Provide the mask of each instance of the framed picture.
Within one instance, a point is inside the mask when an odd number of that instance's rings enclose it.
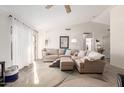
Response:
[[[60,48],[69,48],[69,36],[60,36]]]

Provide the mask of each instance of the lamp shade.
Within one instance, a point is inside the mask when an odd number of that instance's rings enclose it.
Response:
[[[73,39],[72,38],[71,43],[76,43],[77,41],[77,39]]]

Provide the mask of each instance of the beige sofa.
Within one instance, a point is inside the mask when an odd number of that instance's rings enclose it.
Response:
[[[54,49],[46,48],[48,49],[44,48],[42,51],[42,57],[43,55],[42,60],[45,62],[52,62],[56,60],[58,58],[65,56],[68,56],[66,55],[65,54],[64,52],[66,51],[63,49]],[[76,51],[79,51],[75,49],[72,49],[71,51],[71,55],[69,57],[73,55]]]
[[[103,73],[105,64],[104,60],[98,59],[100,60],[90,61],[86,59],[82,60],[77,58],[77,59],[74,60],[75,64],[76,67],[80,74],[81,73]]]
[[[54,61],[61,56],[65,55],[64,54],[64,49],[45,49],[45,47],[42,51],[42,57],[43,55],[42,60],[45,62],[53,62]]]
[[[99,59],[94,61],[90,61],[86,59],[82,60],[76,56],[73,55],[75,50],[72,50],[72,52],[71,57],[70,55],[68,59],[67,56],[65,58],[64,55],[65,57],[64,53],[64,49],[44,49],[42,50],[43,56],[43,61],[45,62],[47,61],[52,62],[59,58],[60,58],[60,69],[63,70],[73,70],[74,65],[75,65],[79,72],[82,73],[103,73],[104,69],[105,63],[103,59],[104,59],[104,56]],[[89,54],[88,52],[87,54]]]

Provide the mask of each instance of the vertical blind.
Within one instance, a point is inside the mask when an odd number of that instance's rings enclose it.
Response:
[[[18,65],[19,69],[24,68],[22,67],[27,66],[33,62],[34,55],[33,51],[34,53],[33,46],[33,30],[28,27],[16,19],[14,18],[11,19],[12,23],[11,21],[12,27],[12,45],[13,43],[12,50],[13,58],[12,62],[13,64],[11,65]]]

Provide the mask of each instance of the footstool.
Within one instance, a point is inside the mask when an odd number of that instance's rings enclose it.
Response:
[[[73,70],[74,66],[74,63],[72,59],[70,58],[72,57],[61,57],[60,60],[60,69],[63,70]]]

